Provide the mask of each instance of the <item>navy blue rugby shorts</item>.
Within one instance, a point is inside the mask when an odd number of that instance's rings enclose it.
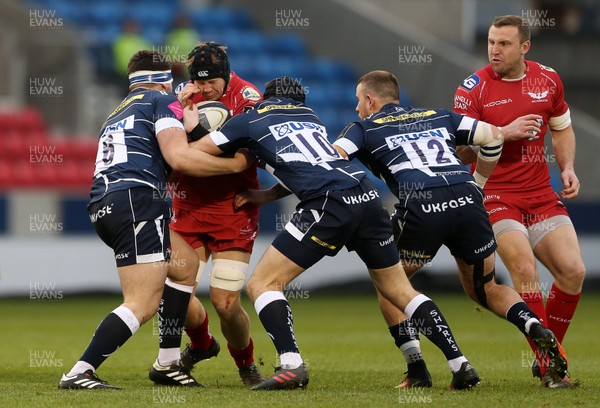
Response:
[[[448,248],[453,256],[468,261],[484,259],[490,255],[496,250],[497,246],[487,212],[483,204],[483,197],[481,189],[470,183],[462,183],[455,185],[426,189],[406,195],[395,207],[395,211],[392,217],[392,221],[396,243],[401,259],[425,263],[433,259],[440,247],[444,245]]]
[[[307,269],[325,256],[335,256],[345,245],[349,251],[355,251],[370,270],[391,267],[399,262],[398,253],[394,246],[393,231],[389,218],[389,214],[383,206],[378,193],[371,181],[365,178],[355,187],[350,189],[330,191],[325,195],[300,202],[290,220],[285,226],[285,230],[276,237],[272,244],[275,248],[302,268]]]
[[[88,206],[88,214],[96,232],[103,242],[113,249],[117,267],[162,261],[168,261],[170,257],[170,247],[169,224],[171,216],[171,209],[169,203],[154,189],[147,187],[140,187],[112,192],[99,201],[92,203]]]

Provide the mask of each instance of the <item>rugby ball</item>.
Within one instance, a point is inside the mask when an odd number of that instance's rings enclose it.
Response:
[[[197,104],[200,123],[203,127],[209,131],[213,131],[221,128],[231,117],[228,107],[223,103],[216,101],[202,101]]]

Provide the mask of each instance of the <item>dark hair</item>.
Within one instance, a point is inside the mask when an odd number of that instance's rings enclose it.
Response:
[[[387,71],[377,70],[376,71],[372,71],[364,75],[358,80],[357,84],[363,84],[364,89],[373,93],[379,97],[386,99],[399,100],[399,87],[397,78],[391,73]]]
[[[271,97],[279,97],[290,98],[301,103],[305,103],[305,90],[297,79],[284,76],[283,77],[279,77],[272,80],[267,83],[263,96],[265,100]]]
[[[129,61],[127,68],[127,74],[142,70],[161,71],[171,70],[171,65],[162,53],[151,50],[141,50],[134,54]]]
[[[526,24],[524,24],[522,17],[515,15],[507,15],[503,16],[499,16],[494,19],[491,25],[497,28],[505,26],[514,26],[518,28],[519,36],[521,44],[531,39],[531,32],[530,27]]]
[[[192,81],[197,80],[206,80],[216,78],[222,78],[225,82],[225,91],[230,78],[230,65],[229,58],[226,52],[227,47],[213,42],[201,42],[189,53],[187,62],[188,72]]]

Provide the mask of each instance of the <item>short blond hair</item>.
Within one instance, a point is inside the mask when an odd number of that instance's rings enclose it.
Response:
[[[397,78],[391,72],[380,70],[372,71],[364,75],[358,80],[357,84],[362,84],[364,88],[367,92],[371,92],[383,99],[399,100],[399,87]]]
[[[524,23],[522,17],[515,15],[507,15],[503,16],[499,16],[494,19],[491,26],[498,28],[505,26],[514,26],[518,28],[520,42],[521,44],[531,39],[531,31],[528,25]]]

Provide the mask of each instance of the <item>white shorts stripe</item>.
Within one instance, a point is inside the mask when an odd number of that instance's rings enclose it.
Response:
[[[136,263],[139,264],[156,262],[165,261],[165,258],[163,253],[152,253],[154,254],[138,255],[137,255],[136,259]]]
[[[301,232],[298,228],[289,222],[285,225],[286,232],[287,231],[288,232],[295,238],[299,241],[303,241],[302,240],[305,235],[305,234]]]

